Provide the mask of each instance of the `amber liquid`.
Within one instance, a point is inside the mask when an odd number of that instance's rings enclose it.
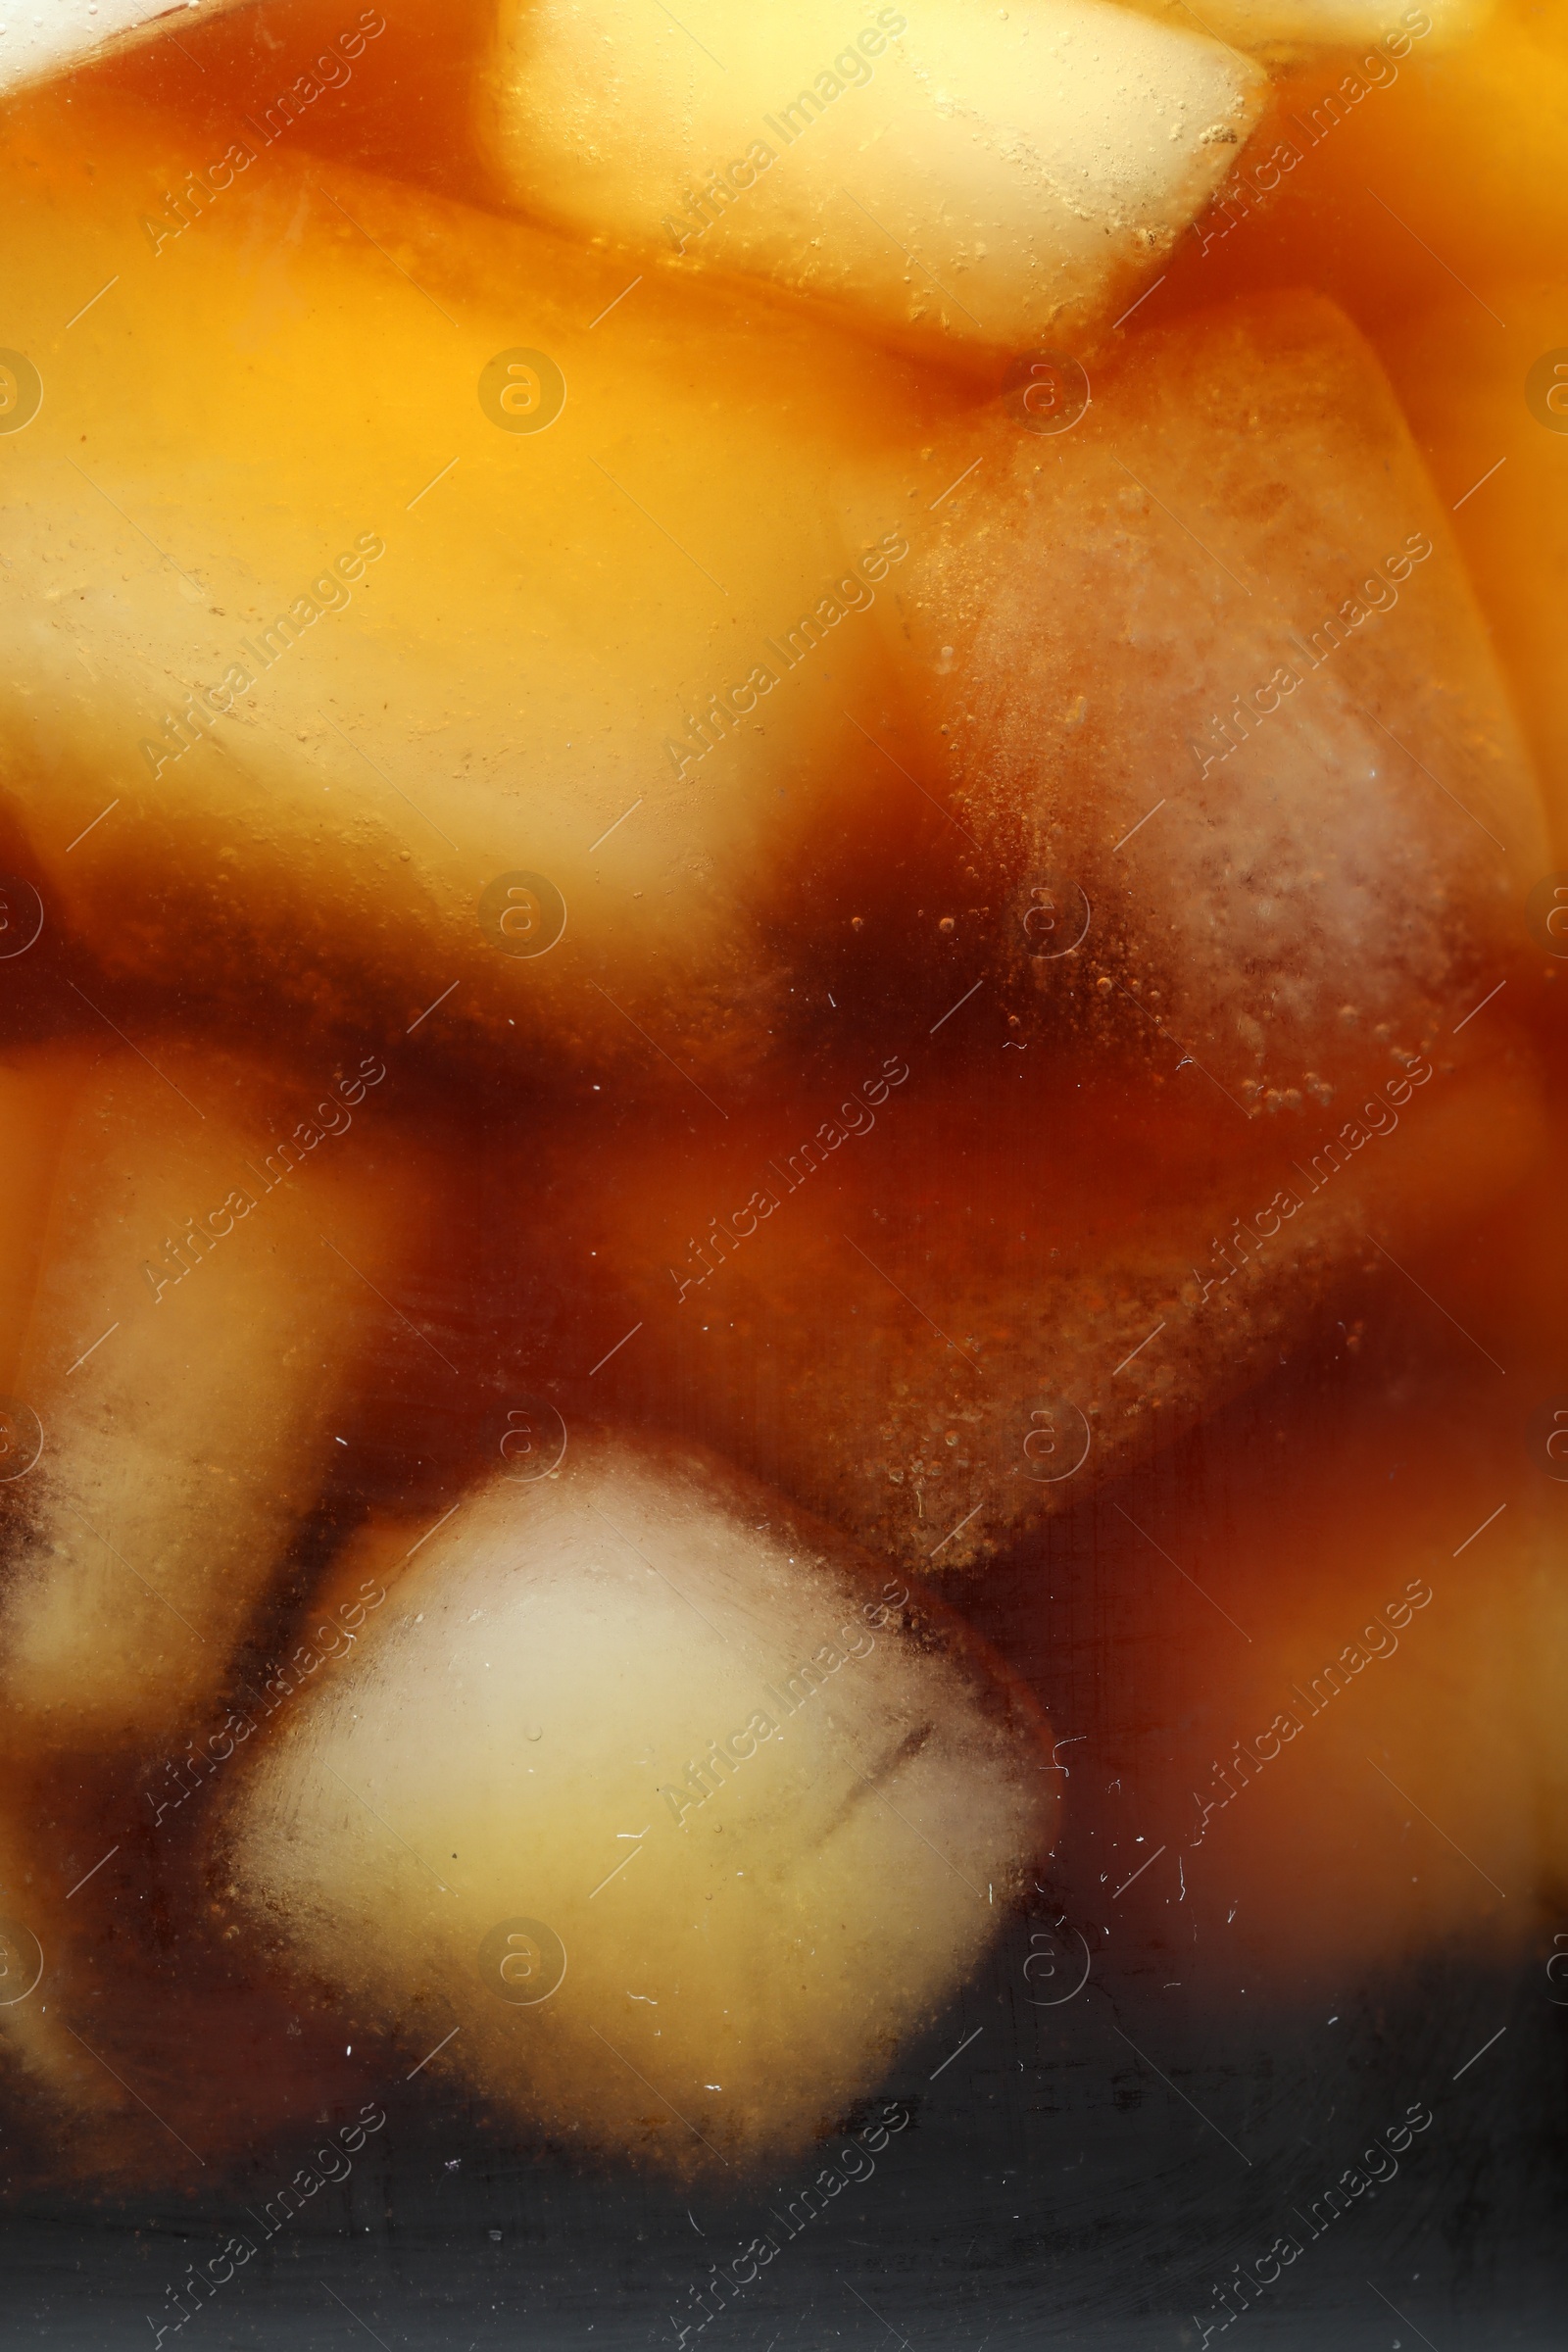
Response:
[[[985,1986],[1028,2023],[1030,2096],[1054,2097],[1094,2000],[1204,2050],[1252,2009],[1288,2041],[1309,2012],[1394,2010],[1412,2100],[1451,2074],[1412,2022],[1443,1968],[1458,2065],[1487,1985],[1546,1976],[1564,1898],[1561,1296],[1553,847],[1567,786],[1556,633],[1568,513],[1551,356],[1567,339],[1557,151],[1568,44],[1546,10],[1506,4],[1467,46],[1428,33],[1275,58],[1261,121],[1125,319],[1082,318],[1048,356],[1095,390],[1066,430],[1040,432],[1019,352],[762,282],[531,219],[474,122],[494,10],[410,7],[341,46],[352,11],[268,0],[11,97],[5,183],[46,405],[8,445],[20,529],[6,843],[8,961],[0,1329],[8,1657],[0,1906],[9,2005],[1,2090],[22,2186],[64,2202],[270,2180],[318,2124],[381,2106],[411,2148],[451,2126],[593,2182],[794,2180]],[[557,1844],[582,1860],[560,1948],[614,1995],[534,2043],[444,1945],[531,1919]],[[694,1943],[725,1805],[775,1909]],[[516,1517],[537,1491],[578,1494],[621,1571]],[[807,1974],[824,1853],[848,1955],[788,2009]],[[525,1788],[561,1720],[580,1746],[547,1821]],[[129,282],[66,330],[99,256]],[[408,2069],[466,2025],[421,2112]],[[556,1945],[516,1933],[520,1984]]]

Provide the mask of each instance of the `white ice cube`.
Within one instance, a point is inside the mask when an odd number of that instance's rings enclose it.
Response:
[[[944,0],[914,10],[816,0],[777,13],[699,0],[676,20],[636,0],[503,0],[492,72],[480,97],[495,157],[514,196],[531,214],[642,253],[758,274],[795,291],[846,304],[876,326],[1009,347],[1062,315],[1089,316],[1124,294],[1222,180],[1261,105],[1265,84],[1253,63],[1191,27],[1160,24],[1098,0],[1031,0],[1007,10],[963,9]]]

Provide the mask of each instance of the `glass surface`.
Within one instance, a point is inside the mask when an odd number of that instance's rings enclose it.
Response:
[[[1542,2352],[1561,2340],[1568,1926],[1568,1263],[1560,1241],[1568,432],[1568,23],[1546,0],[939,0],[744,9],[731,0],[57,1],[0,25],[0,2342],[77,2349],[598,2346],[777,2352],[1256,2346]]]

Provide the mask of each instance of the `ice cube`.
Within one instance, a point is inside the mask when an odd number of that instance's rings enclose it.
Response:
[[[1265,84],[1252,63],[1187,24],[1161,25],[1097,0],[1030,0],[1004,11],[938,1],[913,13],[865,5],[855,19],[830,0],[810,0],[780,15],[703,0],[675,21],[629,0],[503,0],[493,63],[482,86],[492,151],[515,200],[533,216],[615,243],[624,255],[754,273],[793,292],[834,302],[878,332],[1011,350],[1046,331],[1118,309],[1224,176],[1261,106]]]
[[[388,1257],[405,1242],[413,1168],[406,1138],[394,1163],[366,1133],[338,1165],[357,1098],[373,1131],[374,1100],[357,1069],[341,1080],[326,1063],[317,1084],[268,1063],[148,1032],[132,1054],[95,1018],[110,1046],[30,1052],[3,1071],[8,1122],[42,1189],[29,1223],[7,1236],[18,1260],[7,1288],[6,1495],[13,1503],[0,1644],[8,1734],[24,1749],[117,1745],[155,1762],[150,1792],[136,1801],[147,1828],[178,1808],[216,1767],[211,1749],[185,1754],[220,1692],[235,1649],[301,1519],[315,1505],[332,1445],[332,1417],[387,1318]]]
[[[1396,1258],[1505,1200],[1542,1145],[1542,1077],[1504,1013],[1511,990],[1449,1036],[1494,982],[1490,972],[1408,1065],[1385,1043],[1381,1071],[1358,1085],[1350,1051],[1326,1054],[1316,1090],[1250,1118],[1246,1107],[1122,997],[1087,1039],[1074,1035],[1066,983],[1034,1013],[1030,989],[985,981],[962,935],[952,967],[907,992],[894,1057],[847,1025],[810,1085],[777,1086],[745,1115],[698,1131],[630,1103],[590,1123],[562,1117],[519,1143],[499,1193],[528,1205],[490,1240],[487,1272],[518,1334],[517,1383],[556,1396],[567,1420],[608,1409],[701,1438],[889,1561],[944,1577],[1017,1555],[1047,1516],[1067,1511],[1331,1334],[1340,1297],[1385,1237]]]
[[[1157,1023],[1247,1104],[1311,1101],[1312,1072],[1350,1087],[1386,1066],[1390,1044],[1442,1033],[1510,969],[1524,947],[1523,905],[1545,849],[1540,795],[1446,516],[1375,357],[1339,312],[1311,295],[1280,295],[1219,309],[1133,340],[1072,430],[1039,435],[1018,397],[968,445],[974,471],[905,576],[902,612],[926,674],[921,733],[949,744],[949,790],[1008,910],[985,968],[1023,990],[1038,982],[1057,1020],[1081,1021],[1098,994],[1151,1038]],[[1058,875],[1087,896],[1094,921],[1076,962],[1036,953],[1048,927],[1034,895]]]
[[[593,332],[624,277],[554,237],[273,146],[177,218],[183,134],[83,87],[66,103],[51,86],[18,110],[4,193],[17,239],[6,332],[39,378],[39,402],[1,437],[14,520],[0,610],[0,727],[8,799],[25,829],[54,925],[87,935],[110,967],[155,974],[242,1019],[259,971],[296,1004],[373,1004],[377,1033],[518,1048],[571,1075],[620,1061],[685,1087],[755,1066],[758,1020],[790,1000],[789,955],[766,910],[802,867],[802,845],[882,792],[883,755],[846,727],[842,709],[889,699],[888,659],[865,611],[904,554],[903,504],[883,499],[869,539],[845,541],[841,502],[881,476],[884,438],[915,439],[930,396],[913,371],[805,317],[777,320],[760,369],[755,324],[727,287],[646,284]],[[832,658],[793,661],[789,635],[804,612]],[[517,406],[548,376],[553,408]],[[74,161],[92,142],[94,179]]]
[[[411,2062],[448,2033],[451,2068],[507,2114],[589,2151],[653,2158],[675,2172],[798,2151],[882,2079],[893,2052],[970,1974],[1053,1834],[1057,1790],[1040,1769],[1043,1727],[1026,1699],[993,1683],[957,1627],[774,1496],[689,1446],[578,1434],[554,1477],[475,1491],[404,1568],[414,1530],[365,1540],[349,1565],[389,1585],[389,1596],[331,1684],[308,1700],[231,1796],[224,1847],[255,1922],[285,1936],[289,1967],[406,2035],[438,2016]]]

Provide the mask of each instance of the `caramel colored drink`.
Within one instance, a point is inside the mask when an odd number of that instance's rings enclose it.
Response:
[[[1068,2341],[1547,2343],[1562,2297],[1559,2012],[1568,2002],[1568,1393],[1556,1203],[1568,907],[1568,730],[1555,624],[1568,554],[1565,26],[1536,0],[1061,0],[744,10],[734,2],[106,0],[1,27],[0,681],[0,2255],[19,2342],[228,2341],[719,2343]]]

